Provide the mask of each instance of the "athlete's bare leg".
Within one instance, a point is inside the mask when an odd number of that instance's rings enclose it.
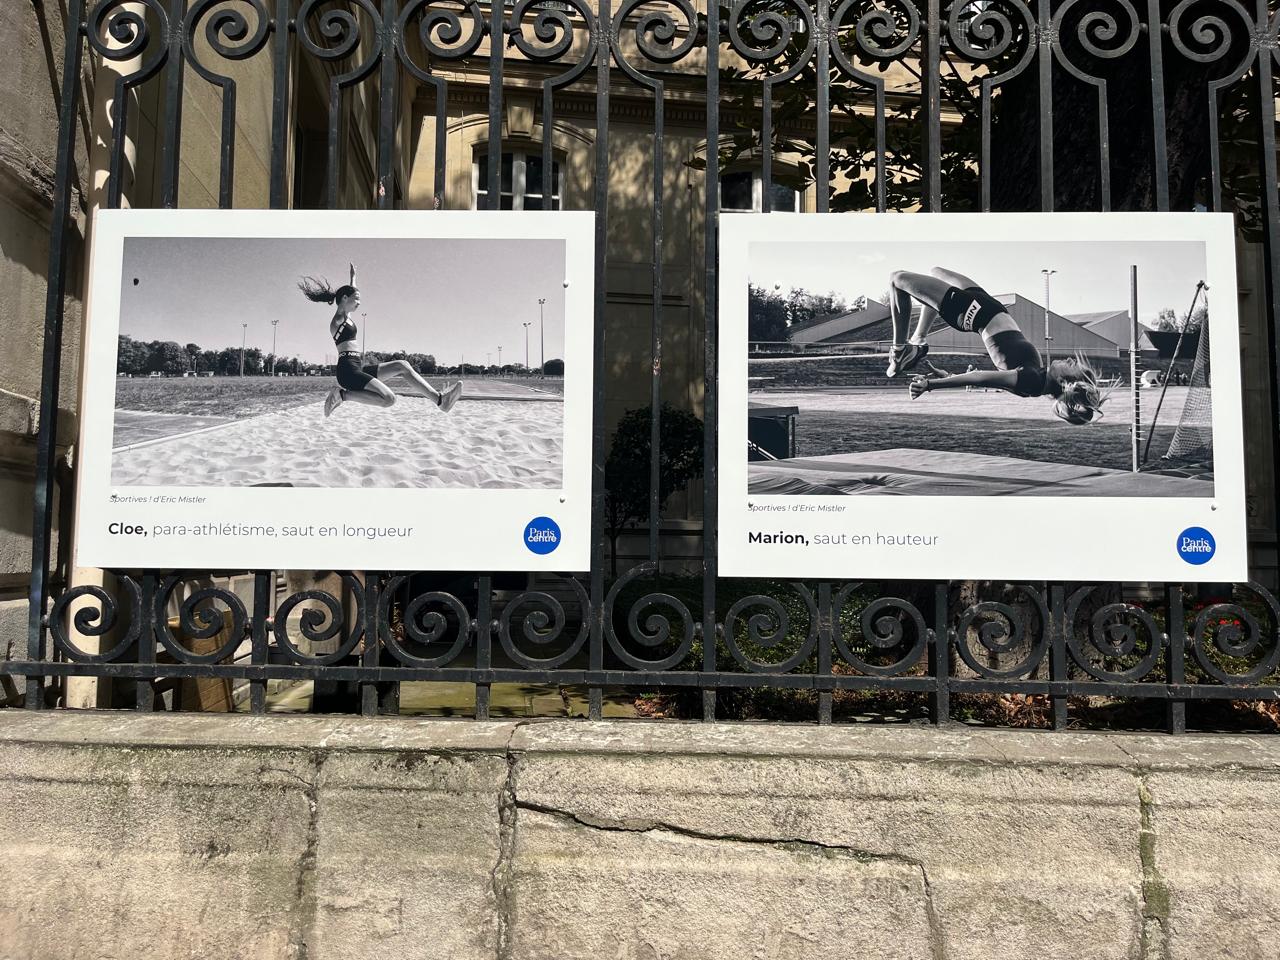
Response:
[[[943,298],[951,285],[937,277],[905,271],[894,271],[890,278],[890,309],[893,322],[893,343],[895,347],[906,343],[912,310],[912,300],[919,302],[925,308],[916,329],[916,336],[912,338],[915,342],[922,342],[940,307]]]
[[[922,305],[920,314],[915,331],[910,338],[910,342],[921,344],[927,342],[927,336],[939,315],[937,310],[927,305]]]
[[[425,397],[439,404],[440,400],[440,392],[418,374],[406,360],[393,360],[380,363],[377,369],[377,377],[381,380],[395,380],[401,388],[398,392]]]
[[[373,379],[360,390],[354,390],[342,389],[341,394],[342,401],[351,401],[363,404],[381,407],[390,407],[396,402],[395,393],[379,379]]]
[[[952,286],[962,289],[977,288],[981,289],[980,285],[970,277],[942,267],[935,267],[929,272],[935,277]]]

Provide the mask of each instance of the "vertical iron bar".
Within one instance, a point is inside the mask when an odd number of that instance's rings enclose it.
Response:
[[[1166,212],[1169,208],[1169,188],[1163,64],[1163,25],[1159,0],[1147,0],[1148,20],[1147,25],[1151,80],[1154,164],[1157,200],[1157,210]]]
[[[178,199],[179,160],[184,67],[183,48],[183,35],[185,31],[185,10],[186,0],[170,0],[168,29],[166,38],[167,60],[165,75],[165,103],[162,134],[161,181],[161,203],[164,208],[176,208]]]
[[[923,210],[936,213],[942,209],[941,170],[940,83],[941,61],[941,49],[940,0],[927,0],[925,32],[925,58],[922,67],[922,117],[925,127],[923,134],[925,169],[922,202]]]
[[[434,145],[435,157],[435,167],[433,189],[433,205],[435,209],[446,209],[446,169],[447,127],[448,123],[447,112],[447,82],[442,80],[435,86],[436,100],[435,141]]]
[[[289,64],[290,54],[289,35],[293,25],[291,18],[291,0],[276,0],[273,43],[272,116],[270,158],[270,208],[282,209],[289,203],[286,176],[287,153],[289,141]]]
[[[377,153],[377,182],[375,194],[378,209],[390,209],[394,207],[395,199],[393,168],[396,123],[397,85],[399,62],[396,56],[397,12],[397,0],[381,0],[382,25],[379,36],[381,51],[379,95],[379,119]]]
[[[27,659],[35,663],[44,660],[45,617],[47,613],[52,540],[54,484],[60,361],[62,349],[63,320],[71,183],[74,177],[75,112],[79,95],[83,0],[72,0],[68,3],[61,87],[55,185],[52,203],[37,438],[33,492],[32,554],[29,599]],[[25,705],[32,709],[42,708],[44,677],[35,673],[25,680]]]
[[[653,261],[651,279],[652,284],[651,349],[651,406],[649,478],[650,482],[648,520],[649,526],[648,561],[659,563],[660,539],[661,386],[663,340],[662,335],[663,250],[664,148],[664,86],[660,80],[653,87],[654,113],[652,247]],[[544,180],[548,171],[544,166]]]
[[[1169,684],[1182,684],[1186,682],[1185,671],[1185,651],[1186,631],[1185,614],[1181,584],[1170,584],[1166,586],[1167,604],[1167,622],[1168,644],[1166,652],[1167,660],[1167,676]],[[1186,733],[1186,701],[1181,699],[1170,699],[1167,705],[1166,718],[1168,732],[1172,734]]]
[[[342,90],[335,75],[330,81],[329,88],[328,117],[327,130],[326,209],[338,209],[339,161],[339,145],[342,123],[340,105]]]
[[[1106,212],[1111,211],[1111,183],[1110,160],[1109,127],[1109,116],[1105,80],[1099,90],[1099,148],[1101,211]]]
[[[363,576],[361,613],[364,631],[361,665],[365,670],[374,670],[379,664],[381,642],[378,606],[381,586],[378,572],[366,571]],[[379,715],[379,694],[377,682],[363,677],[359,682],[361,715],[368,717]]]
[[[1268,311],[1269,340],[1272,356],[1271,393],[1272,411],[1272,449],[1274,468],[1273,476],[1280,477],[1280,405],[1280,187],[1277,183],[1276,105],[1273,87],[1274,65],[1271,60],[1276,54],[1275,25],[1271,25],[1270,45],[1258,50],[1258,80],[1260,123],[1259,154],[1261,201],[1264,222],[1263,247],[1267,267],[1263,270],[1264,290]],[[1269,26],[1267,0],[1257,0],[1256,7],[1259,25]],[[1280,498],[1280,486],[1274,494]],[[1276,13],[1277,23],[1280,23],[1280,13]]]
[[[503,82],[503,72],[507,25],[504,16],[504,4],[500,2],[490,2],[489,49],[488,132],[487,210],[501,210],[501,165]]]
[[[233,204],[235,128],[236,102],[236,81],[228,79],[222,86],[223,98],[220,152],[219,207],[223,209],[231,208]]]
[[[475,662],[478,670],[489,670],[492,666],[492,633],[494,625],[492,621],[492,577],[486,575],[477,578],[477,607],[475,621]],[[491,684],[486,681],[475,683],[475,720],[490,720]]]
[[[1050,24],[1050,0],[1039,0],[1037,11],[1037,52],[1039,75],[1039,109],[1040,117],[1039,140],[1039,165],[1041,204],[1041,212],[1052,212],[1054,208],[1053,135],[1052,66],[1054,41]]]
[[[882,213],[887,211],[886,161],[887,148],[886,95],[883,81],[875,87],[875,187],[876,211]]]
[[[604,491],[605,428],[604,415],[605,361],[604,354],[606,305],[608,221],[610,45],[608,39],[611,29],[611,0],[597,0],[597,49],[595,170],[594,193],[595,223],[595,280],[593,324],[594,373],[592,423],[591,601],[593,613],[590,637],[590,669],[594,672],[603,671],[604,565]],[[589,688],[589,719],[601,719],[603,705],[602,688],[592,684]]]
[[[1049,623],[1043,627],[1050,631],[1050,679],[1054,681],[1065,681],[1069,678],[1066,643],[1067,631],[1073,627],[1066,622],[1065,604],[1065,587],[1061,584],[1049,584]],[[1064,730],[1068,722],[1068,704],[1066,696],[1054,694],[1051,698],[1052,716],[1052,725],[1054,730]]]
[[[552,199],[557,191],[558,182],[554,172],[553,134],[554,112],[554,89],[550,80],[543,82],[542,115],[543,210],[552,210]]]
[[[829,678],[832,674],[832,648],[834,630],[839,629],[835,622],[834,611],[832,605],[832,591],[830,582],[823,582],[818,585],[818,675]],[[817,721],[819,725],[831,725],[833,718],[833,692],[829,689],[819,690],[818,699],[818,714]]]
[[[129,88],[125,85],[124,76],[116,77],[112,107],[112,141],[108,171],[108,181],[105,208],[114,210],[120,206],[122,193],[122,174],[126,124],[126,96]]]
[[[993,86],[985,77],[980,86],[980,155],[979,168],[980,190],[980,208],[982,212],[991,212],[991,103]]]
[[[934,688],[930,696],[929,710],[931,723],[939,726],[948,722],[950,713],[950,672],[949,583],[941,582],[935,585],[934,608],[934,627],[928,654],[930,675],[934,681]]]
[[[816,169],[817,213],[829,213],[830,199],[830,79],[830,0],[818,0],[816,8],[816,110]]]
[[[166,610],[157,608],[156,598],[157,574],[145,573],[141,580],[141,613],[142,623],[138,636],[137,663],[142,666],[154,665],[156,658],[157,631],[167,626],[163,621],[167,615]],[[155,708],[154,678],[145,677],[135,682],[135,707],[138,712],[152,712]]]
[[[761,143],[761,213],[772,213],[772,189],[773,181],[772,164],[773,154],[772,141],[773,137],[772,120],[772,80],[764,80],[762,87]]]
[[[252,611],[252,644],[251,663],[256,666],[262,666],[268,664],[268,627],[274,616],[273,588],[274,582],[274,572],[259,571],[254,574],[254,593]],[[266,712],[267,680],[250,679],[249,683],[250,697],[250,711],[254,714],[262,714]]]
[[[717,455],[718,377],[717,366],[718,320],[719,116],[719,68],[720,24],[718,3],[709,3],[707,7],[706,34],[706,127],[707,159],[704,190],[704,321],[703,344],[704,357],[703,534],[702,538],[703,674],[709,676],[717,670],[717,552],[718,470]],[[714,721],[716,712],[716,690],[704,686],[702,693],[703,720]]]

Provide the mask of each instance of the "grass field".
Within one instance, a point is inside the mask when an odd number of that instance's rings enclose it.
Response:
[[[1096,465],[1125,471],[1131,467],[1130,441],[1128,427],[1102,424],[1079,428],[1047,422],[1031,422],[985,417],[951,417],[928,419],[902,414],[840,412],[817,410],[803,412],[796,422],[796,451],[799,458],[904,447],[1012,457],[1047,462]],[[1151,446],[1153,460],[1167,450],[1175,428],[1158,428]]]
[[[1117,393],[1106,406],[1106,420],[1085,426],[1069,426],[1054,417],[1048,399],[1023,399],[1001,391],[934,393],[911,402],[904,387],[832,391],[815,390],[751,392],[753,401],[800,408],[796,423],[796,456],[806,457],[868,452],[901,447],[991,455],[1049,462],[1090,465],[1126,470],[1131,466],[1130,428],[1131,408],[1128,393]],[[1178,421],[1186,392],[1185,388],[1170,388],[1151,447],[1151,461],[1157,461],[1168,448]],[[1154,390],[1142,395],[1144,415],[1149,418],[1154,407]],[[1141,434],[1145,445],[1146,425]]]
[[[321,401],[335,382],[331,377],[213,377],[209,378],[118,378],[116,382],[116,408],[122,410],[244,419]],[[528,386],[551,393],[563,394],[563,378],[513,379],[509,382]],[[427,377],[428,381],[438,387],[457,378]],[[483,378],[483,384],[507,382],[496,378]]]

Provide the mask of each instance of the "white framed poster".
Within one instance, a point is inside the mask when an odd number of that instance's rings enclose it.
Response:
[[[82,566],[425,570],[586,570],[589,565],[593,319],[593,215],[577,213],[130,210],[100,212],[94,224],[76,511],[76,562]]]
[[[958,214],[726,215],[721,218],[719,357],[719,570],[726,576],[970,579],[1234,581],[1248,578],[1234,235],[1227,214]]]

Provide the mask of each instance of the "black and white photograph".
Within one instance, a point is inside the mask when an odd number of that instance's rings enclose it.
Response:
[[[510,525],[516,566],[532,555],[518,535],[527,520],[566,522],[570,512],[588,511],[591,308],[590,215],[401,212],[145,211],[125,210],[101,215],[93,269],[87,385],[101,401],[85,424],[85,496],[155,517],[177,507],[240,523],[280,515],[281,506],[351,521],[357,539],[417,541],[451,530],[459,537],[445,563],[456,564],[489,525]],[[301,523],[231,536],[249,550],[323,548],[329,534]],[[182,525],[124,522],[147,533],[132,543],[111,533],[101,539],[114,562],[152,556]],[[586,525],[572,524],[573,538],[586,541]],[[97,537],[91,534],[84,549],[95,556]]]
[[[1229,243],[1215,242],[1222,220],[1206,214],[1159,220],[1140,216],[1002,215],[939,215],[812,218],[726,218],[721,321],[721,388],[728,429],[721,430],[721,470],[741,479],[747,511],[819,510],[862,516],[863,508],[832,505],[873,496],[877,517],[902,515],[918,523],[921,546],[945,556],[943,536],[931,524],[1006,532],[1025,521],[1042,530],[1067,517],[1076,530],[1110,530],[1126,511],[1152,519],[1152,503],[1197,504],[1194,514],[1211,513],[1218,529],[1242,501],[1236,296]],[[786,529],[760,535],[789,537]]]
[[[917,242],[754,243],[748,285],[749,491],[762,494],[1044,496],[1213,496],[1212,391],[1209,380],[1210,291],[1206,289],[1205,243],[1197,241],[1008,241],[981,239],[959,244],[921,240]]]
[[[250,486],[523,488],[560,486],[562,473],[564,357],[564,242],[559,240],[141,237],[124,241],[111,480],[118,486]],[[503,283],[489,282],[494,263],[503,263]]]

